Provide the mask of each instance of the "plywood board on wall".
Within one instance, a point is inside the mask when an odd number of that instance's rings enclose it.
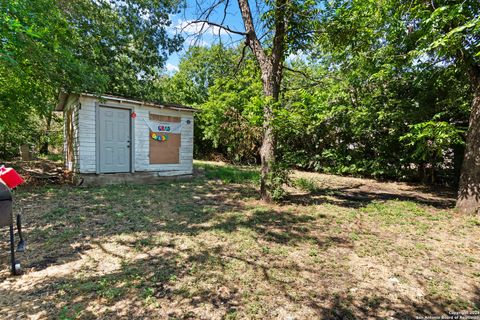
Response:
[[[149,156],[150,164],[178,164],[181,144],[181,134],[172,134],[168,134],[169,137],[167,141],[157,141],[149,137]],[[181,117],[166,116],[158,115],[150,113],[149,117],[151,121],[152,120],[156,121],[177,122],[181,122]],[[151,130],[149,133],[152,134]]]

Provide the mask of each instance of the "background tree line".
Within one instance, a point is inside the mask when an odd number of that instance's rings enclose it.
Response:
[[[331,66],[336,63],[335,59],[322,61],[304,57],[289,60],[289,68],[296,71],[286,70],[281,98],[283,106],[276,111],[275,127],[278,140],[278,154],[279,160],[297,168],[342,174],[350,174],[387,179],[448,183],[458,179],[464,148],[464,133],[467,126],[471,100],[468,77],[453,66],[414,62],[393,73],[394,66],[358,58],[356,65],[332,71]],[[162,79],[166,99],[194,105],[202,111],[197,116],[195,151],[197,158],[219,158],[239,164],[259,164],[258,150],[261,144],[262,112],[262,91],[258,68],[252,56],[247,54],[237,69],[242,53],[240,48],[226,48],[221,45],[206,47],[192,47],[180,62],[178,74]]]

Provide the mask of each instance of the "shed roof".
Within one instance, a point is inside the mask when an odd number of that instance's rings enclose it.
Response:
[[[171,103],[137,100],[139,99],[130,98],[122,96],[107,94],[100,95],[88,93],[74,94],[70,94],[62,92],[59,96],[59,101],[55,109],[57,111],[63,111],[70,97],[75,96],[84,96],[93,97],[98,99],[113,100],[117,101],[120,103],[131,103],[135,104],[148,106],[153,107],[170,109],[182,111],[187,111],[194,112],[199,111],[192,107],[179,104]]]

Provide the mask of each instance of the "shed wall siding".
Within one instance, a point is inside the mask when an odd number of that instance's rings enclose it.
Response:
[[[157,171],[161,175],[169,176],[174,175],[191,174],[193,170],[193,135],[194,121],[192,112],[156,108],[127,103],[121,103],[127,108],[132,108],[137,115],[135,122],[134,170],[139,172],[144,171]],[[174,116],[181,117],[182,124],[181,139],[181,145],[179,157],[179,164],[150,164],[149,157],[149,129],[143,119],[149,119],[149,113],[167,116]],[[96,138],[95,133],[96,127],[95,123],[96,113],[96,99],[88,97],[80,97],[81,108],[78,111],[78,118],[79,132],[78,136],[79,150],[79,169],[80,173],[96,173]],[[118,105],[118,102],[111,101],[112,104]],[[186,120],[190,120],[190,124],[186,124]],[[110,101],[105,102],[107,105]]]
[[[79,165],[81,173],[96,173],[96,154],[95,145],[96,141],[95,130],[95,99],[87,97],[81,97],[80,100],[81,106],[78,114],[79,118],[78,122],[79,126]]]
[[[74,132],[73,139],[74,137],[73,146],[73,165],[72,169],[75,173],[80,171],[79,148],[79,108],[77,103],[74,108],[73,117],[73,122]]]

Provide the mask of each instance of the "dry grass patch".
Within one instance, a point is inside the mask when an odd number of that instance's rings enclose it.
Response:
[[[449,310],[478,310],[480,292],[477,284],[480,277],[479,236],[480,224],[476,218],[458,216],[448,207],[451,199],[443,193],[439,195],[400,185],[395,189],[394,185],[380,183],[321,175],[303,174],[316,182],[300,182],[283,205],[267,205],[257,200],[256,170],[201,163],[203,174],[190,182],[163,183],[152,186],[116,186],[100,188],[44,187],[17,192],[18,204],[24,211],[29,250],[21,257],[27,274],[15,278],[9,277],[6,246],[1,257],[0,312],[3,318],[110,319],[302,319],[323,318],[328,319],[401,318],[445,313]],[[367,185],[375,183],[375,191]]]

